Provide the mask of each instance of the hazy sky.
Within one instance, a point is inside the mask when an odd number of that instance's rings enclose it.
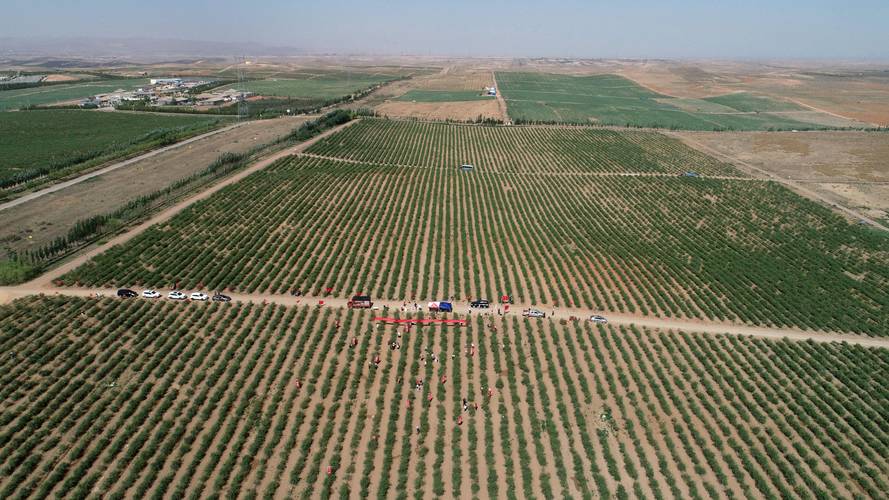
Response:
[[[331,0],[300,1],[288,0],[0,0],[4,10],[0,20],[0,36],[27,37],[77,36],[138,37],[164,37],[195,40],[251,41],[270,45],[298,47],[312,52],[497,56],[811,58],[889,58],[889,0],[696,0],[674,1],[629,0],[541,2],[488,0],[391,1],[383,2]]]

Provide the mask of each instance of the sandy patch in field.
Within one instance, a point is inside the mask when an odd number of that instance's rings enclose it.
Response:
[[[841,205],[860,208],[878,218],[886,217],[882,212],[889,209],[889,134],[870,132],[845,132],[733,132],[713,133],[685,132],[679,133],[716,151],[787,179],[796,181]]]
[[[449,119],[463,121],[474,120],[480,116],[488,118],[502,119],[500,109],[496,100],[488,100],[449,102],[432,102],[428,103],[391,101],[386,102],[376,107],[376,111],[381,115],[394,117],[439,120]]]
[[[72,81],[76,81],[80,79],[72,75],[58,74],[50,74],[43,80],[46,82],[55,82]]]
[[[681,133],[718,151],[790,179],[827,182],[840,181],[889,182],[889,135],[882,133],[844,132],[741,132],[703,133],[687,132]]]

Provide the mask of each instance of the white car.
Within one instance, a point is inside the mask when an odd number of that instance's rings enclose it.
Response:
[[[157,291],[149,289],[148,290],[144,290],[142,293],[142,297],[150,299],[158,298],[161,296],[160,295]]]
[[[522,312],[523,316],[535,318],[544,318],[546,317],[545,313],[539,310],[535,309],[528,309]]]
[[[595,323],[602,324],[607,324],[608,322],[606,318],[600,315],[595,315],[591,317],[590,316],[590,321]]]
[[[209,296],[201,292],[194,292],[190,294],[190,299],[194,301],[207,301],[209,298]]]
[[[180,291],[174,291],[176,290],[169,292],[167,298],[173,300],[184,300],[186,297],[186,295]]]

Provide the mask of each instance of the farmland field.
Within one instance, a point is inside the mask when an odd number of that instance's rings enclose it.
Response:
[[[350,160],[390,164],[455,168],[463,163],[473,163],[482,171],[511,171],[527,173],[550,172],[666,173],[677,174],[691,170],[704,174],[742,176],[733,166],[713,159],[661,134],[631,131],[621,132],[591,128],[517,127],[484,127],[382,120],[364,120],[354,126],[313,146],[310,153]]]
[[[809,111],[795,104],[766,97],[740,93],[701,99],[676,99],[653,92],[623,77],[615,75],[574,76],[550,74],[497,72],[497,79],[502,94],[507,103],[509,116],[518,121],[577,123],[698,130],[825,129],[820,113]],[[793,118],[782,115],[783,112],[794,112]],[[807,113],[812,115],[812,121],[805,120]]]
[[[183,134],[187,135],[205,131],[219,122],[219,118],[148,114],[110,113],[80,110],[41,110],[4,113],[0,113],[0,187],[4,188],[44,176],[63,169],[69,171],[89,161],[107,160],[153,143],[174,140]]]
[[[296,287],[317,294],[329,286],[340,297],[362,289],[377,297],[417,299],[511,295],[521,302],[673,317],[695,318],[889,335],[889,269],[885,238],[849,223],[824,208],[799,197],[775,183],[744,178],[683,178],[674,174],[699,154],[660,134],[581,129],[445,126],[439,131],[446,141],[408,139],[421,124],[368,120],[315,144],[304,157],[282,161],[195,205],[161,226],[155,226],[122,246],[115,247],[64,277],[66,284],[156,286],[284,293]],[[378,146],[374,163],[367,163],[374,153],[355,132],[379,126],[392,149]],[[536,157],[520,154],[510,159],[508,151],[522,152],[526,140],[540,148]],[[475,161],[476,172],[462,174],[456,167],[462,161]],[[563,158],[546,149],[547,141],[560,146]],[[347,162],[314,155],[341,155]],[[724,165],[710,160],[715,171]]]
[[[696,498],[700,497],[823,498],[883,497],[889,472],[889,396],[885,383],[889,351],[837,344],[795,343],[520,319],[474,316],[466,327],[449,330],[427,326],[396,337],[393,327],[377,328],[368,312],[252,304],[212,304],[32,297],[0,308],[0,339],[4,353],[0,378],[0,495],[4,498],[107,496],[149,498],[373,496],[567,498]],[[387,347],[394,339],[401,344],[397,351]]]
[[[100,93],[112,92],[119,89],[131,90],[148,84],[148,79],[130,79],[98,80],[14,90],[0,91],[0,111],[5,111],[13,109],[17,109],[31,105],[46,105],[69,101],[78,100]]]
[[[354,93],[367,88],[390,80],[395,77],[385,75],[356,73],[330,76],[315,76],[297,79],[293,78],[278,78],[250,81],[243,85],[244,88],[259,95],[281,97],[287,97],[311,99],[325,99],[334,98]],[[235,84],[228,88],[241,88]]]
[[[438,90],[411,90],[396,99],[400,101],[435,102],[469,101],[480,100],[493,100],[494,97],[482,94],[481,91],[467,90],[456,91]]]

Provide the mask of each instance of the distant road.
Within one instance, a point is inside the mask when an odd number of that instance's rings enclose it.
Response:
[[[240,122],[221,128],[178,142],[174,144],[150,151],[146,153],[108,166],[82,175],[64,182],[57,183],[45,188],[19,197],[7,202],[0,204],[0,211],[8,209],[22,204],[52,193],[69,187],[93,178],[133,164],[140,161],[160,154],[235,128],[247,122]]]

